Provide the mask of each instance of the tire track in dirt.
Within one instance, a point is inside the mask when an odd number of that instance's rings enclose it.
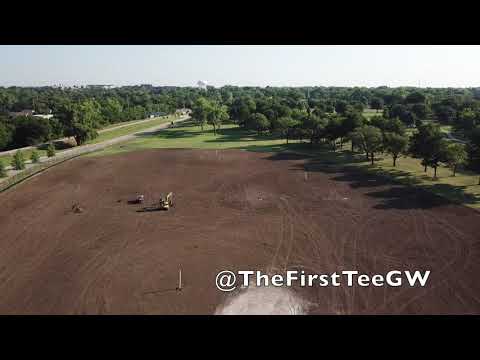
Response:
[[[301,290],[300,294],[316,303],[312,313],[449,313],[456,312],[480,313],[480,287],[475,284],[479,268],[476,261],[480,251],[478,239],[478,215],[457,206],[442,207],[422,197],[420,207],[417,199],[402,190],[403,202],[397,209],[395,200],[367,195],[370,188],[352,187],[347,178],[336,181],[331,172],[309,171],[306,182],[304,172],[298,170],[301,161],[275,158],[260,153],[174,150],[152,150],[92,159],[79,159],[65,163],[11,191],[0,194],[6,205],[0,209],[0,267],[2,296],[0,304],[3,313],[114,313],[209,314],[225,299],[215,288],[210,277],[223,266],[239,268],[270,266],[272,271],[304,270],[308,273],[328,273],[356,266],[363,272],[382,272],[393,267],[431,266],[436,275],[433,290],[406,289],[327,287]],[[135,208],[117,200],[131,197],[140,189],[149,198],[173,186],[179,205],[167,213],[136,213]],[[180,261],[187,270],[188,280],[196,284],[179,296],[169,293],[142,296],[143,292],[160,290],[171,283]],[[84,201],[86,210],[83,214],[69,214],[70,200]],[[391,188],[388,184],[378,188],[383,192]],[[86,168],[94,176],[83,176]],[[445,282],[437,281],[442,275],[447,277]],[[201,250],[193,250],[198,244]]]

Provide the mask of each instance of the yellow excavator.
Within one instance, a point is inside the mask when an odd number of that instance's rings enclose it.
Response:
[[[160,208],[164,210],[167,210],[171,207],[173,207],[173,193],[171,192],[169,192],[166,196],[165,198],[160,198],[159,205]]]

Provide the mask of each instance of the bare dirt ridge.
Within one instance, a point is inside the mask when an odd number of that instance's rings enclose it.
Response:
[[[232,303],[232,294],[222,293],[215,287],[215,275],[222,270],[259,270],[271,273],[297,269],[312,273],[327,273],[344,270],[356,270],[370,274],[385,273],[390,270],[432,270],[426,287],[333,287],[295,288],[290,291],[310,304],[307,313],[318,314],[480,314],[480,284],[477,280],[480,270],[480,214],[470,209],[449,203],[437,197],[357,172],[338,170],[297,155],[279,155],[232,150],[150,150],[96,158],[79,158],[58,166],[0,195],[0,314],[213,314],[227,302]],[[174,191],[175,207],[165,212],[136,212],[142,207],[154,202],[169,191]],[[145,203],[141,205],[128,204],[138,194],[145,194]],[[179,267],[182,271],[183,289],[177,292]],[[81,208],[81,212],[71,211],[74,204]],[[249,292],[257,300],[259,292]]]

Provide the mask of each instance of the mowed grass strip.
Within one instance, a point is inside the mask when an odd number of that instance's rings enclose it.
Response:
[[[86,156],[100,156],[145,149],[166,148],[230,149],[241,149],[251,151],[277,152],[290,151],[304,154],[315,158],[326,163],[344,166],[352,166],[374,174],[385,176],[400,183],[417,186],[458,203],[464,204],[473,208],[480,208],[480,195],[479,174],[462,170],[457,171],[457,175],[453,178],[451,170],[443,166],[438,168],[437,173],[438,178],[433,180],[433,169],[429,168],[425,174],[419,159],[408,157],[402,157],[397,160],[397,166],[393,168],[393,162],[390,156],[379,153],[373,166],[365,159],[365,155],[351,152],[349,144],[345,144],[342,150],[333,151],[324,145],[312,146],[305,142],[291,140],[287,146],[285,139],[269,135],[257,135],[255,132],[244,130],[235,125],[223,125],[218,134],[214,135],[210,126],[206,126],[203,132],[200,127],[189,122],[181,125],[151,134],[140,135],[139,138],[123,144],[119,144]]]
[[[101,133],[98,137],[87,142],[86,144],[93,144],[98,143],[115,138],[122,136],[127,135],[134,133],[159,125],[169,122],[177,118],[173,116],[170,116],[166,118],[155,118],[150,121],[146,121],[146,122],[123,127],[113,130]],[[122,125],[120,122],[117,126]]]
[[[187,148],[210,149],[242,149],[264,151],[274,151],[278,149],[278,146],[286,143],[285,139],[282,139],[268,135],[258,135],[253,132],[241,129],[236,125],[230,124],[222,126],[217,135],[214,135],[213,130],[210,126],[206,126],[203,132],[199,127],[189,122],[183,125],[176,125],[175,127],[162,130],[152,134],[139,135],[137,139],[128,142],[123,144],[119,144],[90,155],[91,156],[106,155],[136,150],[162,148]]]

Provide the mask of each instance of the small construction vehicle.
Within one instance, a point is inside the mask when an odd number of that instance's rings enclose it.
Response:
[[[173,193],[171,192],[167,194],[165,198],[161,197],[158,203],[153,204],[152,206],[148,206],[141,209],[142,210],[137,210],[137,212],[147,212],[158,211],[169,210],[172,206],[173,208]]]
[[[160,198],[159,205],[160,209],[167,210],[171,207],[173,207],[173,193],[171,192],[169,192],[165,198]]]
[[[84,209],[78,204],[80,203],[75,203],[72,207],[72,212],[75,213],[83,213],[84,211]]]

